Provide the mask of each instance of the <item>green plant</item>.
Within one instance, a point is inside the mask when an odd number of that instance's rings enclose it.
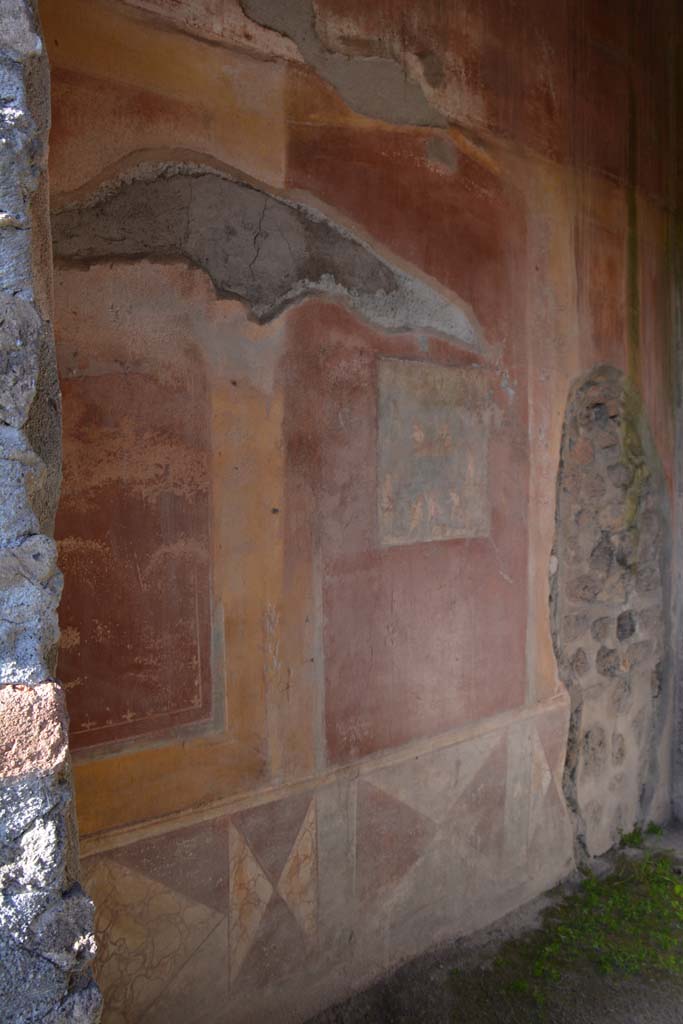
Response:
[[[454,971],[454,982],[461,996],[476,991],[478,1000],[507,1000],[511,1007],[521,1003],[522,1017],[510,1015],[510,1021],[542,1019],[539,1015],[564,977],[586,971],[604,975],[674,975],[683,977],[683,884],[666,855],[645,854],[638,862],[621,857],[615,872],[602,880],[589,873],[578,889],[545,914],[542,928],[521,939],[505,943],[490,970]]]
[[[640,825],[636,825],[632,831],[628,833],[622,833],[620,839],[620,846],[627,848],[639,848],[643,846],[644,838],[643,832]]]

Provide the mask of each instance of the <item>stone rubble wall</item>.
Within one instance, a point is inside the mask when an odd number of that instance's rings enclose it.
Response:
[[[92,1024],[100,1018],[101,1000],[90,969],[95,950],[91,903],[78,884],[78,852],[67,736],[67,719],[62,688],[52,677],[58,638],[57,608],[62,586],[52,534],[59,484],[61,414],[51,323],[51,265],[45,170],[49,121],[49,73],[37,17],[32,0],[0,0],[0,274],[0,739],[0,1021],[15,1024],[32,1021]]]
[[[605,365],[583,377],[573,391],[566,415],[558,486],[556,543],[551,565],[553,628],[559,674],[571,694],[572,712],[564,784],[567,801],[575,813],[579,854],[599,855],[619,841],[620,833],[668,815],[669,745],[662,733],[670,724],[671,691],[667,636],[669,526],[663,477],[638,398],[621,372]]]

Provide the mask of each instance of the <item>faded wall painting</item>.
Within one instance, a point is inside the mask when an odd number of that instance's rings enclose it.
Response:
[[[157,735],[168,729],[209,720],[212,709],[210,623],[208,394],[201,357],[188,340],[171,354],[167,339],[149,340],[130,308],[118,312],[97,360],[88,362],[83,347],[89,334],[61,323],[58,329],[64,405],[64,476],[56,530],[65,585],[61,609],[60,670],[68,690],[72,743],[75,749]]]
[[[444,368],[422,363],[384,359],[379,363],[379,504],[378,511],[381,543],[387,545],[483,536],[489,533],[489,508],[487,488],[488,388],[482,373],[476,369]]]

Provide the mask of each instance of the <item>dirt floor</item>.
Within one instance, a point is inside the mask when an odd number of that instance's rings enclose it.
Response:
[[[586,887],[577,876],[561,888],[514,913],[485,932],[437,950],[408,963],[371,988],[316,1017],[310,1024],[595,1024],[683,1024],[683,876],[683,830],[676,829],[659,836],[649,836],[636,848],[627,848],[593,864],[595,882]],[[652,891],[642,887],[642,877],[660,863],[663,870]],[[592,901],[588,925],[585,910],[586,900]],[[661,851],[666,851],[667,862],[660,861]],[[609,927],[600,931],[606,919]]]

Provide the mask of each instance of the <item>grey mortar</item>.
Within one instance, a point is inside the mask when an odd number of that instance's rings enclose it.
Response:
[[[259,323],[269,321],[292,304],[308,296],[327,296],[348,306],[362,318],[385,331],[417,331],[444,336],[471,350],[482,351],[481,332],[472,315],[463,306],[424,282],[389,264],[360,239],[311,208],[205,170],[174,165],[142,168],[134,177],[114,183],[81,203],[66,206],[53,216],[54,256],[61,261],[93,262],[102,259],[181,258],[207,271],[219,295],[235,297],[246,303]]]
[[[322,45],[315,28],[315,15],[312,0],[240,0],[243,11],[256,23],[291,39],[297,46],[303,58],[328,82],[334,87],[350,108],[366,116],[392,123],[445,127],[447,122],[443,115],[430,104],[419,85],[406,77],[406,72],[398,62],[386,57],[348,56],[331,52]]]

